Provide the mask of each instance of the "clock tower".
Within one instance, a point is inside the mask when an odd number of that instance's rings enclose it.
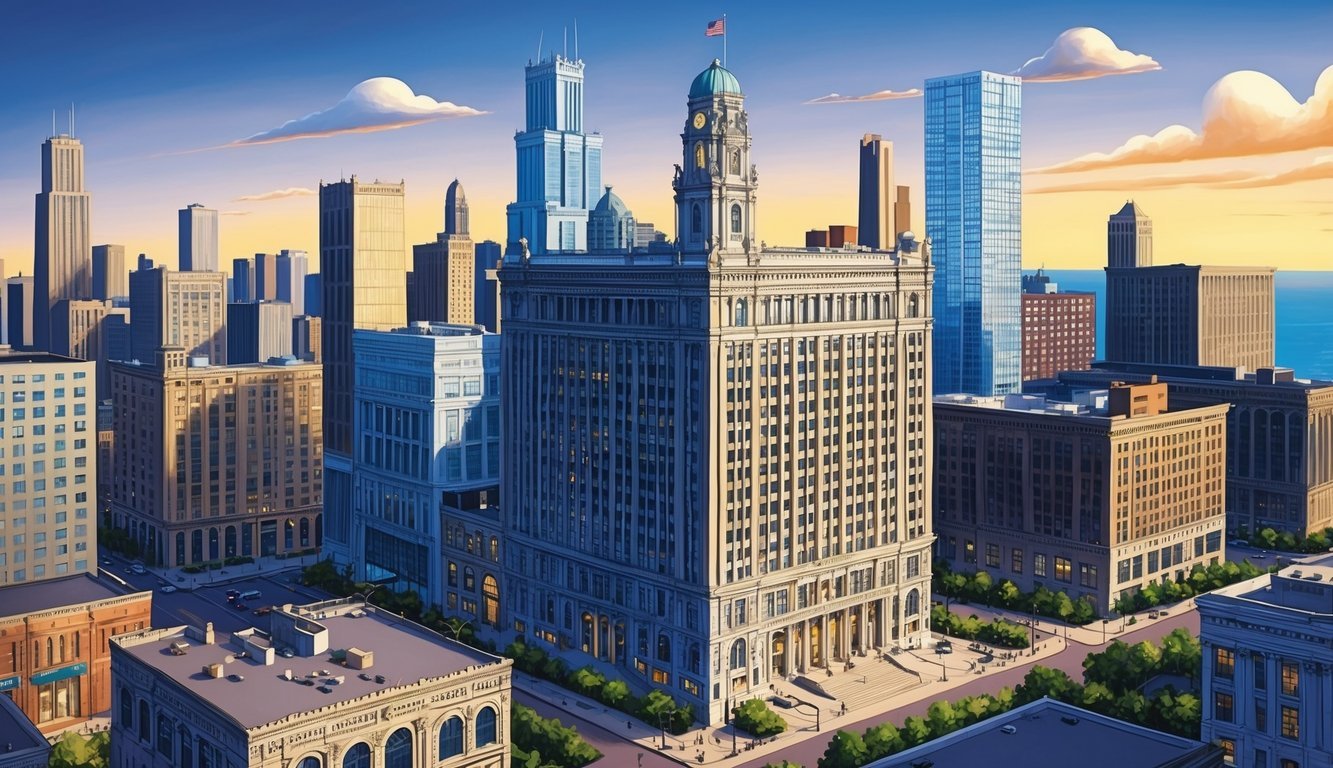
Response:
[[[695,78],[689,91],[687,120],[682,137],[684,163],[679,166],[673,183],[677,213],[677,231],[683,253],[708,253],[710,262],[759,253],[754,234],[757,175],[750,161],[751,140],[742,92],[735,76],[715,61]]]

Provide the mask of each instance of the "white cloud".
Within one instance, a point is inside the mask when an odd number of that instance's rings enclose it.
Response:
[[[1131,165],[1272,154],[1333,146],[1333,65],[1321,72],[1310,99],[1303,103],[1298,102],[1284,86],[1266,74],[1253,71],[1232,72],[1219,79],[1209,90],[1203,100],[1203,125],[1199,133],[1183,125],[1167,126],[1153,135],[1137,135],[1109,153],[1092,153],[1041,170],[1045,172],[1072,172]]]
[[[264,201],[294,197],[311,196],[315,194],[315,190],[309,188],[299,187],[290,187],[257,194],[238,196],[233,202],[243,202]]]
[[[1222,172],[1167,176],[1143,177],[1128,179],[1096,179],[1088,181],[1037,188],[1026,188],[1024,193],[1033,195],[1059,193],[1099,191],[1116,191],[1128,194],[1149,189],[1164,189],[1188,186],[1246,181],[1252,178],[1252,174],[1245,171],[1220,171]]]
[[[1333,179],[1333,154],[1316,158],[1309,165],[1281,172],[1255,176],[1250,178],[1215,184],[1216,187],[1231,189],[1256,188],[1279,186],[1309,181],[1321,181]]]
[[[1018,75],[1028,82],[1052,82],[1090,79],[1114,75],[1121,75],[1160,70],[1162,65],[1149,56],[1119,49],[1110,37],[1098,29],[1090,27],[1075,27],[1062,32],[1044,54],[1029,60],[1012,74]]]
[[[445,101],[440,103],[428,96],[416,94],[406,83],[391,77],[377,77],[360,82],[340,101],[331,107],[287,122],[275,128],[232,142],[231,146],[263,144],[310,138],[318,138],[350,133],[365,133],[396,129],[444,119],[484,115],[483,111]]]
[[[234,210],[228,210],[219,212],[221,216],[243,216],[250,215],[250,211]]]
[[[922,96],[922,90],[915,88],[904,91],[883,90],[868,94],[862,95],[844,96],[837,93],[831,93],[827,95],[806,101],[805,104],[825,104],[882,101],[915,98]]]

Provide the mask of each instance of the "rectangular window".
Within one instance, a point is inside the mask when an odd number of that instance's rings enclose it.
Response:
[[[920,558],[916,555],[912,555],[907,558],[906,563],[906,578],[911,579],[919,577],[920,573]]]
[[[1019,548],[1013,548],[1011,552],[1011,571],[1016,574],[1023,574],[1023,551]]]
[[[1223,722],[1230,723],[1234,721],[1233,712],[1233,695],[1229,693],[1215,692],[1214,699],[1214,719]]]
[[[1037,553],[1033,555],[1033,574],[1038,577],[1048,577],[1046,554]]]
[[[1000,548],[998,544],[987,543],[986,548],[986,567],[998,568],[1000,559]]]
[[[1096,566],[1084,563],[1080,563],[1080,586],[1087,588],[1094,589],[1098,588],[1098,572]]]
[[[1267,733],[1267,712],[1266,703],[1260,699],[1255,699],[1254,706],[1254,729],[1261,733]]]
[[[1068,583],[1072,581],[1072,564],[1070,560],[1066,558],[1057,556],[1054,560],[1054,578],[1058,581]]]
[[[1235,667],[1235,660],[1233,651],[1230,649],[1219,647],[1215,649],[1214,662],[1214,676],[1228,678],[1233,678]]]
[[[1267,660],[1264,655],[1254,652],[1251,656],[1251,663],[1253,671],[1254,684],[1254,688],[1261,691],[1266,690],[1267,666]]]
[[[1288,739],[1295,740],[1299,740],[1300,735],[1299,720],[1299,712],[1298,708],[1289,706],[1281,706],[1281,736]]]
[[[1294,696],[1299,695],[1299,690],[1300,676],[1298,663],[1294,662],[1283,661],[1281,665],[1282,691],[1283,695]]]
[[[1235,743],[1233,739],[1221,738],[1217,740],[1219,745],[1223,750],[1223,765],[1235,765],[1234,757],[1235,749]]]

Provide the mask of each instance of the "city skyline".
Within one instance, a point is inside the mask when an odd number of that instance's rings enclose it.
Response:
[[[504,240],[504,206],[514,199],[512,131],[522,126],[522,67],[541,52],[577,54],[586,64],[587,126],[607,141],[603,176],[641,220],[670,221],[671,199],[662,191],[673,162],[680,83],[723,51],[702,29],[720,11],[701,5],[579,18],[529,8],[518,24],[476,11],[416,7],[392,19],[342,4],[308,34],[294,35],[297,20],[270,15],[255,29],[224,20],[204,31],[190,14],[165,7],[127,14],[92,8],[67,33],[125,30],[142,43],[106,72],[96,68],[92,53],[80,54],[39,76],[21,77],[57,29],[30,9],[17,11],[31,35],[10,50],[22,64],[8,111],[19,118],[0,130],[0,253],[11,274],[32,274],[31,196],[39,186],[38,148],[48,130],[47,111],[76,102],[76,133],[86,147],[95,243],[122,243],[167,265],[175,264],[174,212],[193,200],[219,210],[223,261],[280,246],[314,251],[317,246],[317,183],[351,175],[407,182],[406,235],[411,243],[431,240],[447,183],[457,176],[469,188],[474,239]],[[759,239],[797,245],[808,227],[856,221],[856,142],[868,131],[894,141],[898,177],[922,196],[922,98],[883,98],[921,88],[928,77],[983,68],[1025,72],[1023,265],[1095,268],[1104,260],[1103,218],[1130,197],[1153,210],[1162,262],[1253,263],[1256,252],[1281,269],[1320,268],[1333,241],[1331,164],[1317,162],[1333,144],[1317,113],[1333,92],[1333,73],[1312,100],[1315,81],[1330,63],[1314,32],[1331,13],[1311,3],[1285,3],[1288,12],[1240,25],[1230,9],[1156,11],[1146,20],[1119,5],[1074,11],[1047,5],[1042,24],[1026,29],[995,9],[972,8],[963,27],[941,25],[930,10],[908,9],[900,20],[913,26],[911,54],[878,65],[874,43],[895,30],[874,23],[840,31],[838,50],[792,48],[809,19],[792,12],[729,15],[728,66],[746,81],[754,117],[773,127],[754,148],[771,204],[757,223]],[[344,122],[358,98],[401,99],[404,87],[434,105],[399,130],[371,132]],[[1113,152],[1134,135],[1150,136],[1178,123],[1160,136],[1194,160],[1069,171],[1100,163],[1080,157]],[[1060,65],[1063,53],[1095,51],[1096,36],[1061,34],[1087,24],[1107,34],[1120,52],[1105,59],[1121,76],[1058,82],[1088,75]],[[1285,140],[1281,146],[1236,147],[1222,132],[1258,115]],[[460,25],[470,30],[446,55],[411,41]],[[270,46],[281,39],[285,50],[276,58],[236,61],[236,44]],[[194,34],[189,73],[168,66],[185,34]],[[323,48],[352,43],[374,54],[328,59]],[[833,93],[879,95],[857,103],[817,103]],[[848,3],[823,14],[857,14],[864,6]],[[320,140],[290,137],[338,130],[349,132]]]

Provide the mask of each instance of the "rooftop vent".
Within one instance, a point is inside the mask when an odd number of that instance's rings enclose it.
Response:
[[[1007,734],[1015,734],[1017,731],[1016,727],[1012,725],[1005,725],[1000,728],[1002,733]]]
[[[181,641],[178,641],[171,643],[169,650],[172,655],[185,655],[189,647],[188,643]]]
[[[1295,578],[1302,578],[1304,573],[1300,570],[1293,570],[1290,575]]]
[[[1079,718],[1071,715],[1067,715],[1060,718],[1062,722],[1068,725],[1076,725],[1080,722]]]
[[[378,684],[385,684],[386,678],[382,675],[375,675],[375,682]]]
[[[283,679],[289,680],[289,681],[293,679],[293,674],[291,669],[285,669],[282,674]]]
[[[1306,578],[1309,580],[1318,582],[1323,580],[1323,574],[1319,573],[1315,573]]]
[[[316,689],[319,691],[326,694],[331,693],[332,689],[327,686],[320,686]]]
[[[228,679],[233,682],[240,682],[244,680],[243,676],[239,674],[228,674]]]
[[[354,647],[346,649],[345,658],[346,666],[351,669],[362,670],[371,668],[374,664],[374,655],[373,651],[362,650]]]
[[[219,663],[212,664],[208,664],[203,666],[202,670],[203,674],[211,678],[217,679],[223,677],[223,664]]]

